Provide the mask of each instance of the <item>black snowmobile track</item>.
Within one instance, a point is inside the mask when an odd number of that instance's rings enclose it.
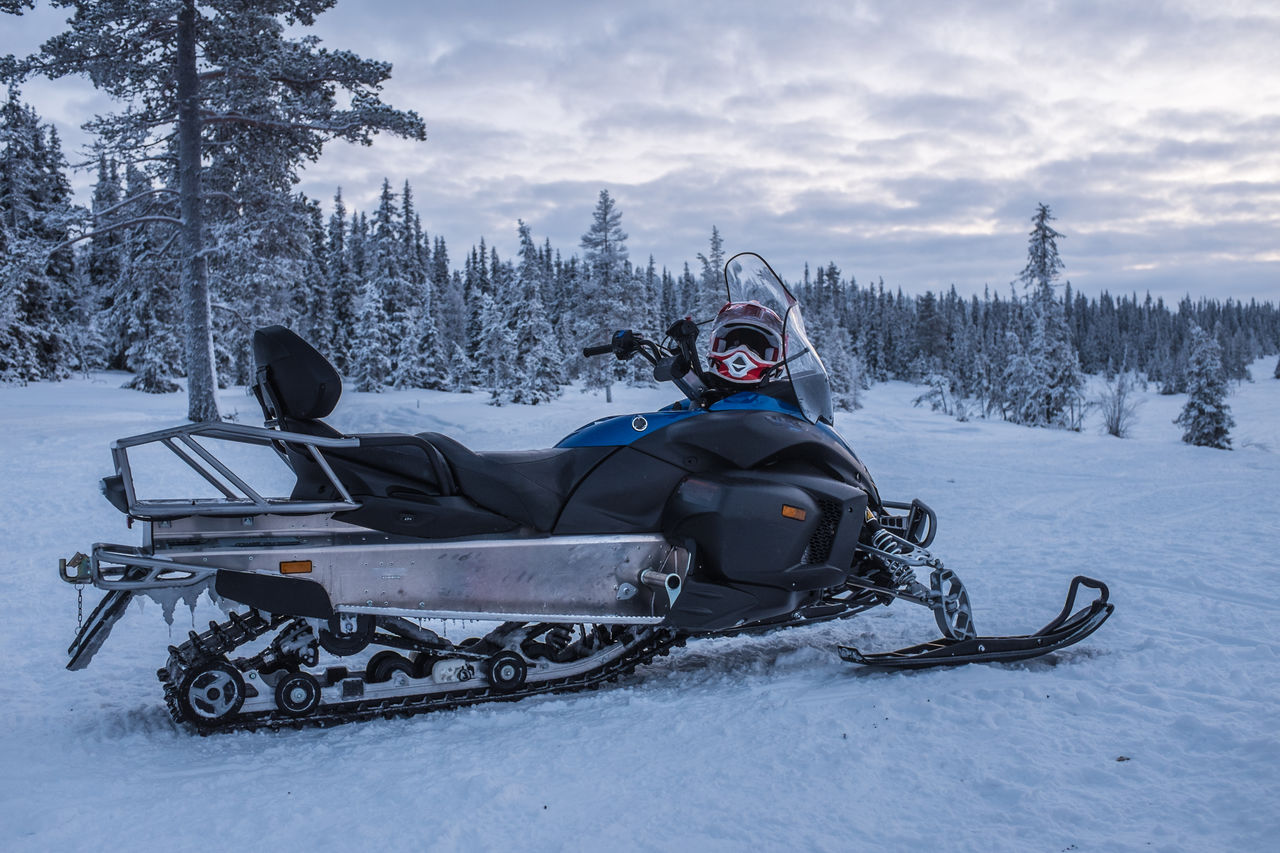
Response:
[[[255,610],[245,615],[233,614],[227,623],[211,623],[210,629],[202,634],[190,633],[188,642],[170,649],[170,664],[156,673],[165,683],[166,704],[175,723],[192,725],[201,734],[242,730],[320,727],[328,727],[350,722],[412,715],[496,701],[514,701],[530,696],[590,689],[631,673],[638,666],[651,662],[654,657],[668,654],[671,648],[685,644],[686,636],[669,629],[655,629],[625,654],[585,673],[528,684],[524,689],[504,693],[486,685],[434,693],[359,700],[323,705],[307,717],[291,717],[277,710],[242,713],[217,721],[191,720],[183,711],[177,695],[183,672],[201,663],[223,659],[230,651],[290,621],[288,617],[265,617]]]
[[[1066,602],[1059,616],[1035,633],[1030,635],[977,637],[959,640],[945,638],[889,652],[865,654],[853,647],[843,646],[838,647],[841,658],[849,662],[880,668],[913,669],[970,663],[1019,661],[1041,656],[1081,641],[1100,627],[1113,612],[1115,606],[1109,602],[1109,591],[1105,583],[1083,576],[1076,576],[1071,582]],[[1100,596],[1087,607],[1071,615],[1080,586],[1098,590]]]
[[[224,623],[212,622],[204,633],[189,632],[188,640],[180,646],[171,646],[168,664],[156,673],[163,683],[167,707],[175,723],[190,726],[202,734],[243,730],[324,727],[365,720],[403,716],[452,709],[496,701],[513,701],[531,696],[593,689],[632,673],[638,667],[683,645],[691,635],[669,629],[644,629],[651,632],[626,653],[598,667],[579,674],[527,684],[523,689],[503,693],[487,685],[465,686],[446,692],[368,699],[322,705],[313,713],[299,718],[276,710],[249,712],[214,721],[190,719],[179,703],[178,692],[185,674],[201,664],[226,660],[235,649],[287,624],[293,617],[268,615],[252,609],[246,614],[233,613]],[[793,614],[788,618],[746,625],[713,634],[760,633],[850,617],[888,601],[863,589],[853,589],[851,598],[832,598]]]

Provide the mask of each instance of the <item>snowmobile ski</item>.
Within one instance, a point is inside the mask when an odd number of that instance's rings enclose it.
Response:
[[[979,636],[961,639],[944,638],[889,652],[864,654],[855,647],[839,646],[841,659],[866,666],[885,668],[910,669],[973,663],[1018,661],[1038,657],[1074,644],[1084,639],[1100,627],[1115,609],[1109,601],[1109,591],[1105,583],[1083,576],[1076,576],[1071,583],[1066,603],[1059,616],[1034,634],[1015,636]],[[1072,614],[1078,591],[1082,585],[1099,591],[1099,596],[1087,607]]]

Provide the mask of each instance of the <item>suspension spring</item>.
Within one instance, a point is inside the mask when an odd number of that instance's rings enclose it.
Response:
[[[872,534],[871,541],[873,546],[882,551],[894,554],[900,553],[901,549],[898,543],[893,535],[883,528],[879,528]]]

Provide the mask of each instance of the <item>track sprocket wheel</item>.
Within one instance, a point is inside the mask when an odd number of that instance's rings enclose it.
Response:
[[[238,713],[245,700],[245,682],[239,670],[224,660],[215,660],[193,666],[186,674],[178,687],[177,699],[181,712],[186,719],[198,725],[217,725],[230,719]]]

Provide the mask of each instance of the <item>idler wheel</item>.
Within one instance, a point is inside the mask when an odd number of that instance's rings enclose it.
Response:
[[[487,660],[484,671],[489,684],[494,690],[504,693],[513,692],[519,689],[524,685],[527,674],[527,665],[525,661],[519,654],[509,650],[497,653]]]
[[[364,650],[372,640],[376,626],[374,617],[367,614],[356,615],[354,630],[347,632],[342,631],[342,619],[337,613],[328,620],[327,626],[318,631],[319,644],[328,652],[336,656],[349,656]]]
[[[384,683],[391,680],[398,671],[413,678],[413,666],[410,661],[395,652],[387,651],[381,651],[370,658],[365,670],[365,680],[369,683]]]
[[[286,675],[278,681],[275,690],[275,697],[278,709],[290,717],[302,717],[309,716],[319,707],[321,700],[321,686],[316,678],[305,672],[294,672]]]
[[[226,721],[238,713],[245,699],[245,683],[240,671],[226,661],[211,661],[196,666],[185,675],[178,689],[177,699],[184,718],[198,725],[213,725]]]

